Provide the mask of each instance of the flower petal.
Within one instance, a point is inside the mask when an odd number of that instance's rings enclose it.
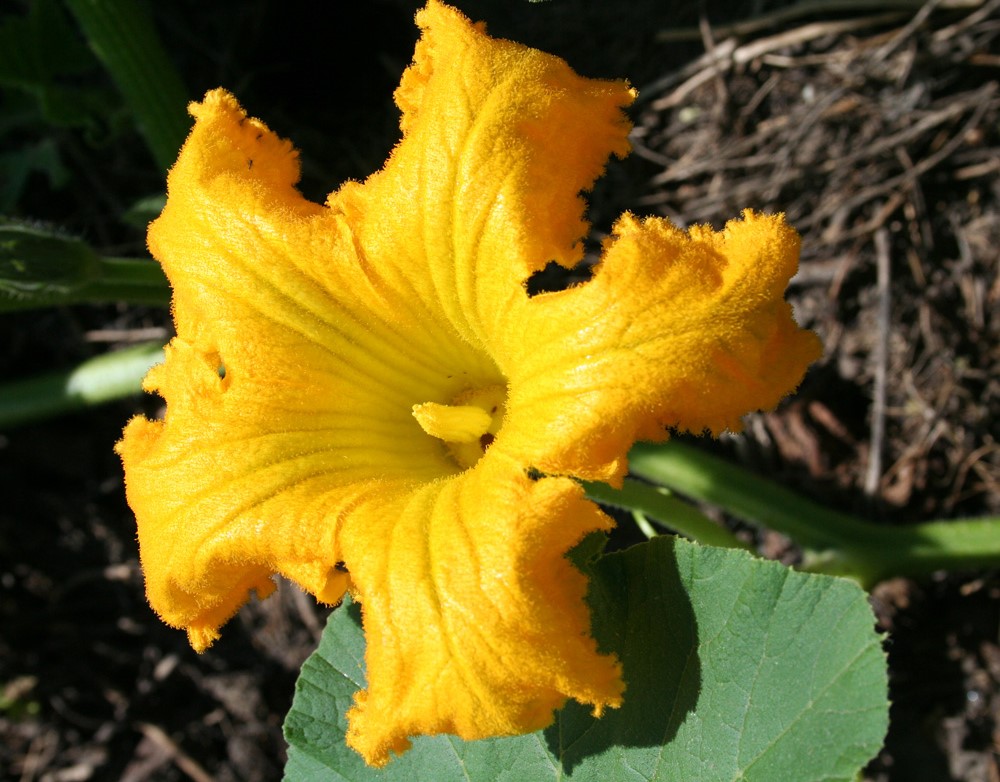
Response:
[[[546,473],[571,474],[592,479],[620,481],[627,467],[625,455],[636,439],[665,440],[667,427],[713,433],[740,429],[740,416],[751,410],[773,407],[799,383],[808,365],[822,354],[816,335],[798,328],[782,295],[797,266],[799,238],[780,216],[758,215],[748,210],[718,233],[699,225],[684,233],[662,218],[640,221],[629,215],[622,216],[605,248],[603,260],[591,281],[568,290],[534,297],[499,355],[499,363],[510,378],[509,424],[498,446]]]
[[[519,466],[487,455],[472,471],[425,486],[404,498],[371,499],[365,508],[346,522],[340,538],[362,604],[369,686],[350,712],[349,742],[371,765],[382,765],[409,746],[408,735],[450,733],[469,739],[534,731],[551,723],[553,711],[569,697],[598,707],[619,705],[622,689],[620,665],[613,658],[599,655],[589,632],[589,614],[583,599],[587,580],[562,555],[588,532],[611,527],[611,521],[583,497],[581,486],[565,478],[530,480]]]
[[[440,379],[457,365],[495,371],[482,357],[441,325],[443,318],[433,310],[416,313],[379,280],[379,271],[358,249],[352,228],[342,216],[304,199],[293,186],[299,176],[296,152],[257,120],[249,119],[230,94],[216,89],[190,108],[198,121],[169,176],[167,207],[149,229],[149,248],[164,267],[174,289],[174,312],[178,333],[206,352],[219,352],[228,372],[236,358],[251,353],[241,370],[276,381],[276,374],[292,382],[324,371],[352,397],[367,397],[369,391],[387,399],[411,400],[401,415],[408,415],[410,405],[440,396]]]
[[[275,572],[286,574],[325,602],[338,602],[348,584],[347,577],[334,566],[341,560],[333,521],[363,495],[364,484],[356,484],[359,474],[368,475],[363,462],[381,458],[378,434],[366,432],[362,423],[349,429],[324,426],[320,416],[280,410],[270,399],[258,399],[252,384],[220,378],[213,364],[180,337],[168,346],[166,363],[152,370],[146,385],[160,390],[168,400],[167,420],[153,422],[137,416],[127,427],[118,448],[125,467],[128,500],[137,517],[140,551],[150,604],[168,624],[187,629],[193,646],[201,651],[217,637],[217,630],[246,599],[251,588],[262,598],[274,589],[269,576]],[[359,464],[345,464],[345,450],[359,457]]]
[[[589,189],[611,154],[626,155],[629,125],[622,111],[635,95],[625,82],[582,79],[560,58],[507,41],[493,39],[455,10],[433,0],[416,17],[424,33],[396,94],[404,136],[384,169],[361,185],[349,184],[330,196],[330,206],[349,215],[364,253],[385,263],[380,268],[388,283],[435,310],[443,310],[452,326],[469,342],[486,347],[507,329],[507,311],[524,305],[527,297],[523,284],[529,275],[553,260],[569,267],[582,258],[582,239],[587,231],[580,192]]]
[[[393,307],[370,307],[382,294],[354,250],[354,240],[343,218],[303,199],[293,186],[299,174],[294,151],[259,122],[247,118],[230,94],[217,89],[191,108],[197,122],[169,176],[167,208],[150,228],[149,245],[172,281],[177,336],[168,349],[166,362],[148,375],[145,387],[167,399],[165,421],[133,420],[118,447],[126,468],[128,500],[136,515],[149,601],[167,623],[188,628],[195,648],[204,648],[252,590],[269,592],[271,572],[284,573],[330,603],[341,597],[347,578],[332,567],[341,559],[330,520],[368,484],[431,480],[456,471],[444,448],[424,434],[410,413],[413,403],[447,397],[461,389],[463,381],[447,379],[454,361],[473,373],[496,373],[489,360],[424,319],[415,329],[393,317]]]

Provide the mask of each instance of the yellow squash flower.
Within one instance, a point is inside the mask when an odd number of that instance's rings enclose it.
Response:
[[[205,649],[250,593],[269,595],[280,572],[329,604],[351,591],[363,606],[368,684],[350,711],[348,741],[371,765],[382,765],[414,735],[446,732],[470,739],[539,730],[568,697],[600,709],[620,704],[625,683],[616,657],[599,653],[590,632],[585,579],[564,556],[588,532],[611,528],[612,521],[588,500],[575,478],[620,483],[627,469],[626,453],[637,439],[664,440],[668,427],[714,432],[737,427],[744,412],[774,405],[797,384],[820,350],[816,336],[798,329],[782,294],[797,265],[798,237],[779,217],[747,213],[717,233],[704,226],[681,231],[664,219],[621,216],[592,280],[564,291],[528,296],[524,281],[552,260],[569,267],[581,259],[583,199],[610,154],[626,155],[629,126],[622,110],[635,96],[625,82],[581,79],[559,58],[489,36],[455,10],[433,0],[416,16],[423,35],[396,94],[403,136],[384,168],[363,183],[347,182],[320,206],[301,197],[296,151],[218,89],[190,108],[197,122],[169,176],[167,207],[149,229],[149,247],[172,281],[177,335],[144,383],[168,402],[165,420],[132,419],[119,443],[150,602],[166,623],[186,629],[194,649]]]

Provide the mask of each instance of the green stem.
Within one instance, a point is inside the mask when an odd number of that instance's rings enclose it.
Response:
[[[584,482],[584,486],[588,497],[595,501],[655,518],[665,526],[685,536],[710,545],[733,548],[750,548],[747,544],[691,506],[661,488],[632,479],[625,479],[621,489],[615,489],[603,483]]]
[[[87,302],[124,301],[137,304],[166,305],[170,299],[170,287],[160,265],[149,259],[115,258],[102,257],[82,240],[61,234],[51,229],[0,218],[0,312],[21,309]]]
[[[120,301],[135,304],[159,306],[169,306],[171,298],[171,289],[160,264],[149,259],[119,258],[101,257],[101,273],[79,291],[79,301],[92,303]]]
[[[0,312],[79,304],[93,304],[117,302],[166,307],[170,305],[171,289],[160,265],[151,259],[95,257],[88,258],[87,267],[75,276],[48,281],[44,279],[44,267],[41,274],[34,271],[24,279],[18,279],[12,275],[0,280]]]
[[[137,394],[141,392],[141,381],[150,367],[164,359],[161,343],[147,343],[89,359],[71,371],[51,374],[0,385],[0,427],[6,428]]]
[[[634,474],[694,499],[708,502],[739,518],[782,532],[806,549],[806,570],[855,576],[867,585],[894,575],[922,576],[938,570],[992,567],[1000,566],[1000,518],[957,520],[937,520],[903,526],[890,526],[871,523],[841,512],[831,510],[723,460],[675,441],[659,445],[637,444],[630,453],[630,469]]]
[[[91,47],[113,77],[133,112],[139,127],[160,169],[165,173],[173,163],[190,127],[186,111],[188,95],[177,72],[167,56],[154,27],[147,8],[134,0],[66,0],[68,6],[81,25]]]
[[[644,535],[649,539],[651,539],[658,536],[659,534],[656,529],[643,512],[635,510],[631,514],[637,526]]]

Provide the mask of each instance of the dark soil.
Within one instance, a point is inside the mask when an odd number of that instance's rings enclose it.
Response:
[[[749,416],[745,434],[707,445],[825,503],[889,524],[1000,513],[1000,83],[1000,2],[930,3],[921,9],[829,3],[823,13],[799,14],[786,2],[707,10],[700,29],[697,9],[636,0],[625,13],[615,3],[497,1],[457,3],[497,33],[558,52],[588,76],[627,76],[640,89],[632,158],[611,168],[591,201],[597,237],[623,209],[719,225],[745,207],[784,212],[803,235],[802,267],[789,292],[800,322],[821,334],[827,351],[795,397],[774,413]],[[284,748],[280,730],[299,665],[316,643],[326,612],[287,583],[269,600],[248,605],[204,656],[191,651],[183,634],[163,626],[145,604],[132,517],[124,501],[120,466],[111,449],[127,417],[141,410],[154,416],[159,401],[148,398],[0,432],[0,779],[55,782],[79,780],[273,780],[280,779]],[[157,22],[194,95],[222,83],[303,150],[306,194],[318,198],[345,177],[361,177],[378,167],[396,136],[390,95],[416,37],[409,20],[415,3],[345,3],[344,26],[319,32],[306,9],[251,4],[157,10]],[[897,578],[876,586],[871,599],[887,637],[893,707],[887,746],[865,776],[879,782],[1000,782],[1000,573],[941,574],[921,583]],[[142,254],[142,233],[118,222],[121,207],[162,187],[136,137],[103,146],[73,129],[55,133],[77,185],[60,189],[41,178],[31,181],[14,214],[61,224],[112,254]],[[63,308],[0,317],[0,376],[5,380],[62,367],[128,342],[169,336],[169,317],[160,310],[108,306]],[[789,556],[787,541],[766,532],[759,542],[769,556]],[[365,61],[343,55],[355,38],[364,39]],[[317,73],[328,91],[317,101]]]

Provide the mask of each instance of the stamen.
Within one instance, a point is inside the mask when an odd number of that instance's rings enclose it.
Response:
[[[414,405],[411,411],[424,432],[444,442],[449,453],[459,467],[465,469],[473,467],[493,444],[502,428],[505,415],[506,385],[496,384],[470,388],[453,398],[451,405],[432,402]]]
[[[446,442],[457,443],[469,443],[477,441],[486,434],[492,423],[492,417],[486,410],[474,405],[445,405],[430,402],[412,406],[412,411],[415,418],[425,432]]]

